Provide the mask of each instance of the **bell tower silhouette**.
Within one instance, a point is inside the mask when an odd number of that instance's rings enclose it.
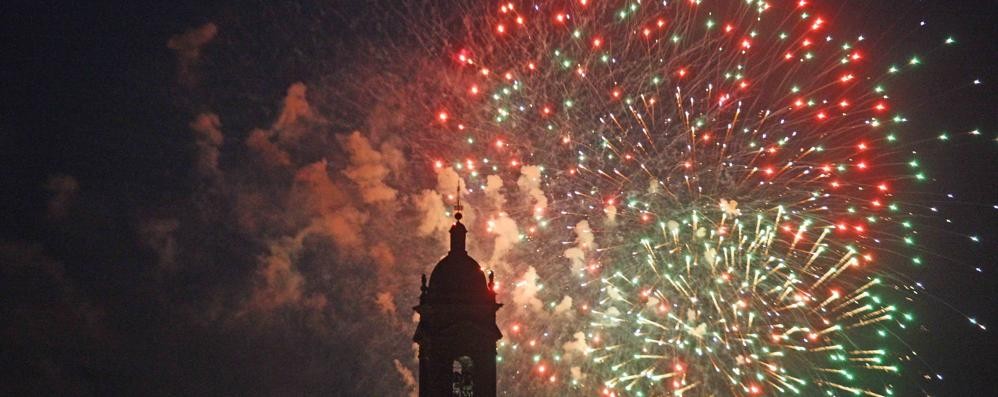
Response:
[[[419,305],[413,308],[421,316],[413,339],[419,346],[419,393],[421,397],[479,396],[496,397],[496,343],[502,336],[495,322],[496,312],[503,304],[496,303],[493,274],[489,273],[488,280],[477,262],[467,254],[465,244],[467,230],[461,221],[460,189],[459,185],[457,203],[454,209],[456,221],[450,229],[450,251],[433,269],[428,286],[426,275],[422,276],[421,291]]]

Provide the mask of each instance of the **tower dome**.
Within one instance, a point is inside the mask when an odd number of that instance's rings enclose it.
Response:
[[[428,301],[438,303],[495,303],[494,296],[486,281],[486,277],[479,264],[466,253],[465,238],[467,230],[458,217],[458,221],[450,229],[451,248],[449,253],[437,263],[431,274],[429,285]]]

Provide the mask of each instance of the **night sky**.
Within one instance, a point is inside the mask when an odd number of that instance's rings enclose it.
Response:
[[[260,261],[270,248],[244,231],[248,224],[265,229],[270,217],[297,216],[272,210],[266,192],[254,197],[240,181],[251,175],[269,181],[288,177],[242,165],[254,161],[241,147],[255,129],[267,128],[280,118],[289,88],[299,81],[310,87],[309,98],[334,132],[333,144],[366,122],[350,118],[366,99],[342,107],[311,96],[315,86],[335,86],[372,69],[365,55],[389,38],[406,34],[386,13],[393,4],[330,0],[286,2],[106,2],[94,6],[18,1],[2,6],[2,101],[0,122],[0,206],[3,210],[0,258],[0,395],[402,395],[403,385],[392,360],[411,357],[409,310],[418,295],[418,273],[393,275],[388,282],[377,266],[336,254],[335,246],[308,249],[301,265],[307,288],[288,309],[279,307],[283,297],[257,294]],[[855,1],[846,2],[834,16],[838,23],[868,27],[880,57],[897,58],[926,47],[918,44],[954,35],[960,44],[945,51],[920,54],[930,61],[896,88],[897,103],[914,121],[907,134],[930,140],[942,132],[981,130],[983,138],[935,146],[923,154],[936,180],[926,190],[921,203],[941,208],[938,219],[927,221],[930,236],[922,237],[930,265],[911,269],[909,276],[926,286],[913,303],[922,329],[906,339],[930,368],[944,378],[920,383],[929,396],[984,396],[998,391],[998,340],[967,322],[969,316],[988,326],[998,326],[998,147],[998,4],[988,1]],[[201,162],[205,143],[212,146],[213,132],[196,133],[199,114],[215,113],[222,121],[199,120],[225,132],[217,164],[226,174],[227,186],[214,185],[202,175],[214,165]],[[353,287],[383,283],[397,289],[398,318],[380,316],[374,292]],[[396,329],[403,342],[376,340],[361,336],[368,329]],[[338,149],[312,157],[335,160],[346,154]],[[245,211],[266,214],[249,220],[239,217]],[[980,236],[978,245],[965,236]]]

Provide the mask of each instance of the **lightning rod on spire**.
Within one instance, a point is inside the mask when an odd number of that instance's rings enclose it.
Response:
[[[455,207],[454,205],[455,218],[459,221],[461,220],[463,216],[461,212],[463,209],[460,198],[461,196],[461,188],[460,186],[461,182],[459,178],[457,185],[456,192],[456,197],[457,199]]]

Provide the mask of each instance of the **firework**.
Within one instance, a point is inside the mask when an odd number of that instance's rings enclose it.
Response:
[[[494,252],[488,265],[512,283],[502,291],[515,308],[504,313],[506,337],[501,346],[501,382],[511,395],[580,393],[615,395],[891,395],[904,352],[894,341],[909,319],[893,302],[907,289],[889,265],[878,260],[885,247],[912,242],[911,224],[894,188],[926,177],[895,145],[907,119],[894,113],[882,82],[902,68],[871,61],[862,35],[833,31],[833,23],[807,2],[722,1],[614,2],[580,0],[555,2],[499,2],[486,9],[466,6],[462,35],[419,21],[428,38],[448,37],[437,67],[415,85],[422,101],[411,116],[424,122],[408,141],[436,173],[466,180],[468,200],[479,214],[477,239]]]
[[[885,63],[875,46],[808,1],[471,1],[447,2],[448,7],[412,0],[386,7],[390,40],[373,39],[367,53],[327,80],[292,85],[273,127],[254,131],[245,145],[268,176],[260,179],[256,168],[227,173],[229,180],[275,192],[268,200],[287,205],[286,215],[259,218],[259,240],[271,248],[262,261],[255,310],[268,312],[311,300],[298,289],[324,290],[328,279],[303,275],[311,266],[295,257],[312,235],[331,239],[336,263],[374,263],[376,278],[356,290],[371,291],[377,314],[391,319],[389,327],[368,321],[363,334],[386,355],[404,351],[412,330],[396,298],[415,290],[400,275],[426,273],[442,251],[452,218],[448,209],[461,195],[471,254],[495,274],[500,302],[499,389],[507,395],[747,396],[758,395],[905,395],[918,363],[904,338],[914,319],[907,304],[920,288],[905,276],[907,267],[924,263],[915,246],[920,208],[914,186],[929,179],[906,136],[908,119],[896,109],[889,90],[897,74],[920,66],[921,57]],[[396,354],[395,368],[413,391],[412,362]],[[373,372],[383,364],[373,357],[360,366]],[[341,137],[329,130],[361,130]],[[386,391],[393,385],[369,380]],[[308,307],[324,314],[323,303]]]

